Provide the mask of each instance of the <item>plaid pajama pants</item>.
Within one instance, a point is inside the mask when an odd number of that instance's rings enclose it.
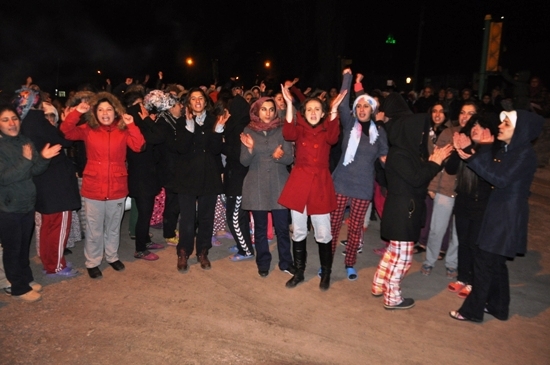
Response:
[[[352,198],[336,193],[337,208],[331,213],[332,245],[332,253],[334,255],[338,241],[346,206],[350,201],[350,214],[348,224],[348,241],[346,247],[345,266],[354,266],[356,262],[357,250],[361,242],[363,231],[363,226],[365,217],[370,201],[354,198]]]
[[[412,262],[412,258],[414,242],[400,241],[391,241],[377,268],[372,285],[372,294],[376,295],[382,293],[384,294],[384,304],[389,305],[399,305],[403,300],[401,294],[400,283],[410,268]]]

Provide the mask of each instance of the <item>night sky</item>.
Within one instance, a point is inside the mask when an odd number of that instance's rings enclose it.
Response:
[[[543,55],[550,49],[549,0],[522,1],[471,0],[459,1],[354,1],[350,0],[208,1],[64,1],[29,1],[11,3],[9,11],[3,4],[0,32],[0,90],[14,90],[30,75],[42,88],[51,91],[56,87],[66,91],[86,81],[100,86],[108,76],[116,86],[128,75],[140,79],[147,73],[155,80],[158,70],[164,71],[166,82],[179,82],[187,87],[212,83],[215,73],[221,83],[231,76],[240,76],[247,87],[262,79],[273,85],[287,78],[300,77],[300,87],[326,88],[338,85],[342,59],[352,60],[352,71],[365,73],[368,87],[380,87],[379,80],[391,78],[399,82],[407,76],[413,77],[422,9],[424,14],[419,62],[419,88],[423,86],[423,80],[441,75],[465,75],[469,79],[479,68],[485,14],[504,17],[503,52],[500,63],[511,70],[528,69],[550,83],[549,58]],[[396,45],[389,45],[384,42],[390,33],[395,39]],[[193,67],[186,66],[184,61],[188,56],[196,60]],[[263,66],[267,59],[273,64],[269,70]]]

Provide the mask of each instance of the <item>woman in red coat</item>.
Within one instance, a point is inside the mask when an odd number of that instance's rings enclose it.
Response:
[[[320,289],[325,290],[329,289],[332,261],[330,213],[336,208],[335,192],[329,168],[329,157],[330,147],[338,142],[339,128],[337,109],[347,90],[338,95],[332,103],[329,117],[325,119],[326,107],[318,98],[309,98],[304,101],[300,111],[294,119],[292,109],[292,98],[288,89],[283,87],[283,95],[287,104],[286,122],[283,128],[283,135],[285,140],[295,142],[296,149],[295,156],[295,164],[279,199],[279,203],[291,209],[291,214],[293,225],[293,254],[296,273],[285,285],[291,289],[304,280],[304,275],[307,253],[306,248],[307,230],[307,220],[309,214],[315,233],[315,239],[318,244],[321,264],[321,276]]]
[[[132,115],[125,114],[125,109],[114,95],[106,92],[100,92],[91,99],[90,103],[82,102],[67,115],[61,126],[61,130],[69,140],[84,140],[86,149],[87,161],[83,174],[83,180],[81,194],[85,203],[84,207],[86,218],[85,264],[91,278],[100,278],[102,274],[99,268],[104,254],[106,260],[116,271],[124,270],[124,264],[118,259],[118,248],[120,240],[120,225],[124,210],[124,201],[128,193],[126,158],[127,147],[136,152],[141,151],[146,142],[138,127],[134,124]],[[85,114],[86,123],[77,125],[81,115]]]

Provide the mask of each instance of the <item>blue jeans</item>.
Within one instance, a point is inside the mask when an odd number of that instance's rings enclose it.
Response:
[[[288,209],[271,210],[273,223],[277,237],[277,247],[279,258],[279,263],[278,265],[280,270],[285,270],[291,267],[293,262],[291,251],[289,232],[289,213]],[[256,262],[259,270],[269,270],[271,262],[271,255],[268,244],[267,233],[268,215],[269,211],[251,211],[254,219],[254,232],[256,255]]]

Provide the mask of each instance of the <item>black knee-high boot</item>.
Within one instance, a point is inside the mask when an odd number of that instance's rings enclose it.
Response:
[[[332,248],[332,241],[326,243],[321,243],[317,242],[319,249],[319,255],[321,267],[321,273],[320,278],[321,276],[319,287],[321,291],[325,291],[329,289],[330,285],[330,278],[332,265],[333,261]]]
[[[299,283],[304,281],[304,273],[306,265],[307,260],[306,241],[308,239],[305,239],[301,241],[293,241],[293,250],[294,264],[296,271],[294,275],[286,284],[286,288],[292,288],[296,287]]]

